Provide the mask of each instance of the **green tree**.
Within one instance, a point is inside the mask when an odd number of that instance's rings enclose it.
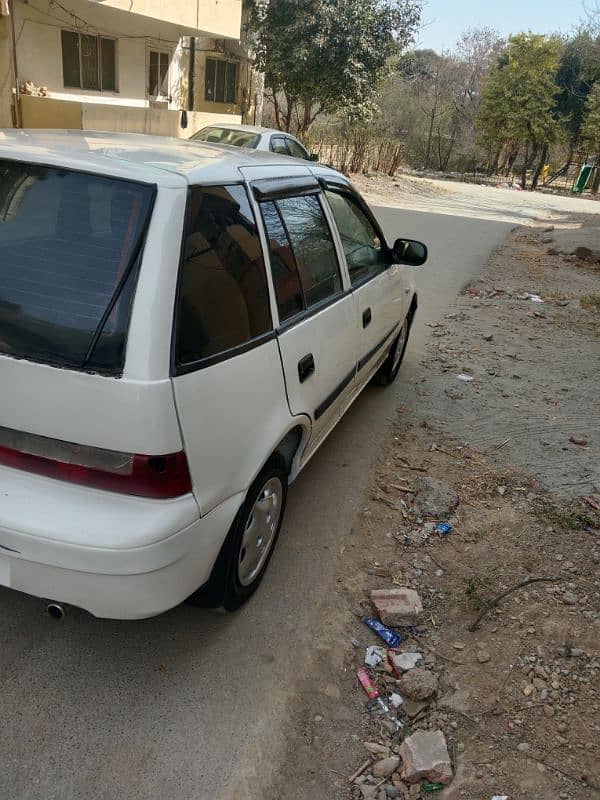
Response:
[[[570,156],[579,143],[581,128],[584,119],[586,99],[594,82],[600,79],[600,36],[588,28],[584,28],[565,43],[556,77],[556,81],[560,89],[556,103],[556,113],[563,121],[570,150]]]
[[[556,97],[560,90],[555,80],[563,47],[560,38],[528,33],[521,33],[510,37],[508,48],[491,74],[485,90],[479,121],[482,140],[495,155],[497,161],[502,148],[520,152],[521,164],[521,186],[526,189],[528,172],[535,166],[530,187],[535,189],[540,174],[548,155],[549,146],[557,139],[561,128],[555,115]]]
[[[591,189],[593,193],[598,193],[600,186],[600,81],[593,86],[588,96],[585,105],[585,117],[581,129],[581,137],[583,142],[594,151],[596,159],[596,169]]]
[[[391,60],[411,41],[420,19],[420,0],[269,0],[268,4],[256,4],[250,23],[255,35],[257,67],[264,73],[268,96],[273,104],[277,127],[285,130],[296,129],[301,136],[306,134],[317,117],[323,113],[334,114],[343,111],[348,120],[368,119],[372,115],[377,87],[389,72]]]

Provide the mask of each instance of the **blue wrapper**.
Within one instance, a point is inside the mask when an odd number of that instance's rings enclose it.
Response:
[[[453,530],[453,526],[451,524],[442,522],[438,524],[435,530],[439,533],[443,534],[445,535],[449,533]]]
[[[374,631],[392,648],[397,648],[406,638],[381,623],[380,621],[373,617],[364,617],[362,621]]]

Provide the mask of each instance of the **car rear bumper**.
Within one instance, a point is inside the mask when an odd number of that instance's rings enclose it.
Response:
[[[99,617],[122,619],[138,619],[157,615],[177,605],[208,580],[214,563],[243,498],[240,494],[229,498],[200,519],[194,498],[190,495],[170,501],[146,501],[83,488],[6,469],[0,469],[0,585],[43,598],[80,607]],[[84,499],[87,503],[86,515],[79,513]],[[58,535],[58,522],[63,524],[62,537]],[[181,528],[181,521],[191,519],[190,523]],[[19,507],[27,494],[29,503]]]

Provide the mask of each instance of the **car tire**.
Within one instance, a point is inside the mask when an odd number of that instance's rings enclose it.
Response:
[[[410,329],[410,318],[406,317],[399,334],[395,339],[391,347],[387,357],[375,375],[374,380],[377,384],[385,386],[391,384],[397,376],[402,364],[408,341]]]
[[[282,458],[274,456],[265,466],[248,491],[246,498],[236,516],[213,569],[208,583],[187,600],[193,604],[208,607],[222,607],[228,611],[235,611],[249,599],[261,583],[273,553],[279,534],[287,502],[288,471]]]

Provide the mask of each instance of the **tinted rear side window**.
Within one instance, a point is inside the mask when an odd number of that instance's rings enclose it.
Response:
[[[297,263],[307,308],[326,300],[342,291],[342,284],[340,270],[331,233],[318,197],[313,195],[298,197],[287,197],[276,202],[293,248]]]
[[[278,210],[274,202],[269,201],[261,204],[261,210],[265,225],[269,247],[271,269],[279,313],[280,323],[304,310],[305,304],[296,260]]]
[[[190,364],[215,356],[244,344],[269,331],[272,327],[264,263],[255,220],[244,186],[232,185],[220,187],[202,187],[191,190],[180,280],[177,322],[176,361],[178,365]]]
[[[0,160],[0,353],[75,369],[92,369],[113,374],[122,372],[127,331],[137,263],[154,196],[153,187],[122,180],[61,169]]]

